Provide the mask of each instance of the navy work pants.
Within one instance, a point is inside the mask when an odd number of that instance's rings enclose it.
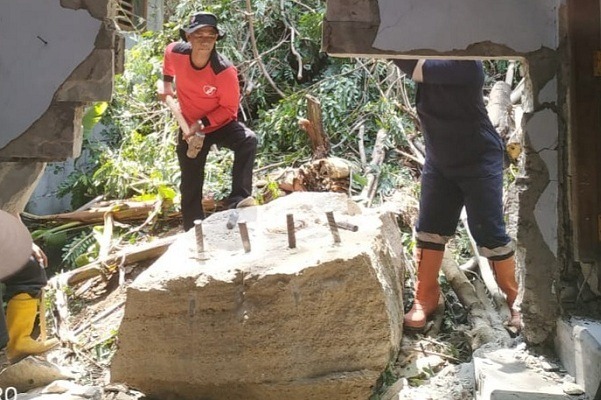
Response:
[[[506,245],[510,242],[510,238],[507,234],[505,225],[502,200],[503,188],[503,174],[501,169],[496,173],[478,175],[473,173],[471,177],[451,176],[446,176],[433,166],[427,165],[422,173],[421,182],[420,213],[416,227],[417,232],[425,232],[445,236],[453,236],[456,230],[462,207],[465,206],[467,215],[469,228],[478,246],[492,249]]]
[[[257,146],[257,138],[254,132],[238,121],[232,121],[221,128],[206,135],[204,140],[203,147],[195,159],[187,158],[187,145],[180,133],[177,149],[177,154],[181,172],[180,192],[181,196],[181,206],[184,230],[188,230],[194,226],[194,221],[205,217],[202,205],[202,191],[204,183],[205,165],[210,148],[214,144],[220,147],[225,147],[234,151],[234,161],[232,169],[232,186],[229,198],[229,203],[235,203],[252,195],[252,176]]]

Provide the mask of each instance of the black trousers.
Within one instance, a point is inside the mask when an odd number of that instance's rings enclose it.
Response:
[[[47,277],[44,269],[37,261],[34,257],[30,257],[28,263],[20,270],[2,281],[5,285],[5,292],[2,297],[6,303],[16,295],[22,293],[27,293],[33,297],[38,297],[42,288],[46,286],[47,282]],[[0,348],[4,347],[8,341],[8,335],[5,317],[3,310],[0,314]]]
[[[187,158],[187,143],[183,140],[180,132],[177,148],[177,153],[181,174],[180,192],[181,196],[181,206],[184,230],[188,230],[194,226],[194,221],[198,219],[204,220],[205,216],[202,204],[203,190],[206,160],[210,149],[213,144],[233,150],[234,154],[234,161],[232,169],[232,186],[230,195],[228,199],[228,203],[236,203],[252,194],[252,175],[257,147],[257,138],[254,132],[238,121],[232,121],[216,131],[210,133],[205,136],[203,147],[195,159]]]

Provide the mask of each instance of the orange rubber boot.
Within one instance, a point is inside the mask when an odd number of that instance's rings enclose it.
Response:
[[[415,253],[415,260],[417,268],[417,281],[415,287],[415,297],[413,306],[409,312],[404,315],[404,326],[410,330],[421,330],[425,328],[427,318],[436,310],[440,294],[440,288],[438,282],[438,277],[444,253],[444,250],[436,250],[421,248],[417,247]]]
[[[511,319],[508,324],[519,330],[521,329],[521,317],[518,311],[513,307],[518,294],[518,285],[515,276],[515,258],[513,255],[506,259],[498,261],[490,261],[492,268],[494,272],[496,281],[500,288],[506,296],[506,300],[511,312]]]

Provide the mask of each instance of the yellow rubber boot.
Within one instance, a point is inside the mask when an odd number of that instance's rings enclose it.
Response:
[[[520,313],[513,307],[518,294],[518,285],[515,276],[515,260],[514,255],[506,259],[498,261],[490,261],[495,277],[497,284],[506,296],[506,300],[511,312],[511,318],[508,324],[519,330],[521,330],[522,325]]]
[[[417,279],[415,287],[415,295],[413,307],[404,317],[404,327],[410,330],[424,330],[427,318],[437,309],[440,292],[440,288],[438,282],[438,277],[444,253],[444,250],[436,250],[420,248],[416,248],[415,255],[415,260],[417,268]]]
[[[6,313],[6,318],[9,340],[7,347],[7,354],[8,360],[12,363],[16,362],[30,355],[35,355],[45,352],[58,345],[58,339],[53,339],[42,342],[34,340],[31,336],[38,310],[39,303],[39,299],[33,297],[26,293],[19,293],[9,300]]]

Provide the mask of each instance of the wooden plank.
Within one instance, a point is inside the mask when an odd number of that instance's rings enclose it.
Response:
[[[322,39],[322,50],[330,55],[343,57],[358,56],[375,55],[380,54],[385,57],[386,52],[372,48],[372,44],[376,36],[378,28],[379,22],[339,22],[327,20],[323,22]]]
[[[568,27],[572,57],[571,73],[573,80],[570,102],[571,115],[570,124],[573,147],[571,158],[573,160],[572,202],[575,206],[573,222],[575,251],[576,260],[593,262],[600,261],[600,245],[598,231],[598,216],[601,212],[601,200],[599,193],[601,176],[598,172],[601,166],[599,154],[601,150],[601,117],[599,113],[600,103],[600,88],[599,79],[594,77],[594,57],[600,46],[599,39],[600,35],[599,0],[582,0],[577,2],[568,2]]]
[[[332,21],[347,21],[364,22],[379,21],[379,9],[377,0],[328,0],[327,2],[326,19]]]

